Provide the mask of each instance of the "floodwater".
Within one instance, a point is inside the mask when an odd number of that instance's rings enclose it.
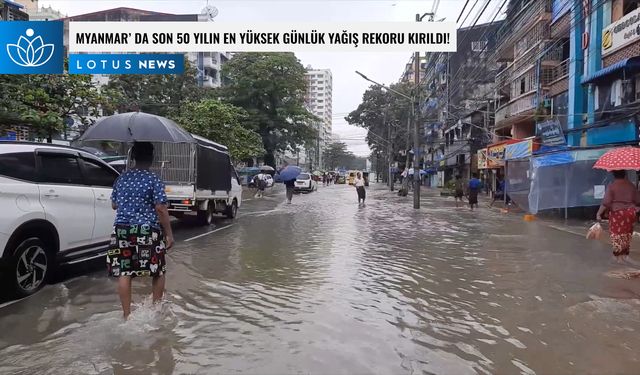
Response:
[[[150,280],[134,281],[135,310],[129,322],[123,323],[114,283],[98,268],[49,286],[33,297],[0,308],[0,374],[12,374],[215,373],[284,374],[635,374],[640,367],[640,282],[606,276],[617,267],[610,262],[608,246],[578,236],[483,207],[477,212],[454,208],[453,201],[426,195],[419,213],[411,209],[411,198],[399,198],[381,189],[369,188],[367,207],[358,207],[354,188],[340,185],[320,189],[316,193],[295,196],[293,204],[286,206],[282,192],[246,203],[237,222],[219,221],[216,229],[177,225],[178,242],[168,260],[167,301],[158,307],[149,304]]]

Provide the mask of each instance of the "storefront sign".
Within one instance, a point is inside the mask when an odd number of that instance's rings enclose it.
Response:
[[[487,149],[485,148],[477,151],[477,157],[478,169],[486,169],[488,168],[487,163]]]
[[[640,37],[640,7],[605,28],[602,35],[602,54],[608,54],[623,47],[632,42],[637,41]]]
[[[536,124],[536,132],[542,139],[542,143],[547,146],[555,146],[566,145],[566,141],[562,127],[562,125],[556,120],[550,120]]]
[[[506,144],[500,144],[496,145],[487,147],[487,168],[498,168],[504,166],[504,160],[505,154]]]

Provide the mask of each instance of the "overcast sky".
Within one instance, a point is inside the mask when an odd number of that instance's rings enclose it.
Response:
[[[267,22],[349,22],[402,21],[413,22],[417,12],[430,12],[432,5],[431,1],[386,0],[334,1],[296,0],[284,1],[262,0],[220,0],[208,2],[219,9],[219,14],[215,19],[222,22],[246,21]],[[376,53],[354,52],[352,53],[297,53],[298,57],[305,66],[310,65],[317,69],[326,68],[331,69],[333,77],[333,132],[339,135],[354,153],[363,156],[369,156],[369,150],[365,140],[366,130],[350,126],[344,120],[345,115],[356,108],[361,101],[363,93],[369,84],[353,72],[357,70],[378,82],[389,84],[397,81],[402,73],[405,65],[411,57],[411,53]],[[134,0],[124,1],[102,0],[40,0],[40,6],[50,6],[70,16],[119,7],[129,7],[168,13],[185,14],[200,13],[203,7],[207,5],[207,0]],[[448,21],[455,21],[463,6],[465,0],[442,0],[437,12],[438,19],[446,17]]]

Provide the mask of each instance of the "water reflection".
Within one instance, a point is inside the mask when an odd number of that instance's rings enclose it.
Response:
[[[454,204],[435,197],[425,197],[424,208],[417,213],[401,198],[370,190],[367,207],[358,207],[353,189],[336,185],[313,194],[296,196],[291,206],[274,197],[247,205],[244,217],[228,229],[187,242],[181,241],[169,258],[168,302],[159,307],[141,303],[128,323],[122,323],[113,283],[97,272],[48,287],[40,294],[0,310],[0,373],[163,373],[395,373],[481,374],[504,373],[635,373],[638,365],[640,314],[637,283],[606,277],[608,253],[601,244],[484,208],[477,212],[453,209]],[[149,291],[148,281],[135,283],[135,294],[139,299]],[[185,236],[195,235],[193,229],[183,230]]]

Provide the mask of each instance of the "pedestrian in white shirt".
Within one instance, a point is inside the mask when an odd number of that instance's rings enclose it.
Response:
[[[354,181],[354,185],[356,189],[358,196],[358,205],[362,204],[364,207],[366,195],[365,186],[365,182],[360,172],[358,172]]]

